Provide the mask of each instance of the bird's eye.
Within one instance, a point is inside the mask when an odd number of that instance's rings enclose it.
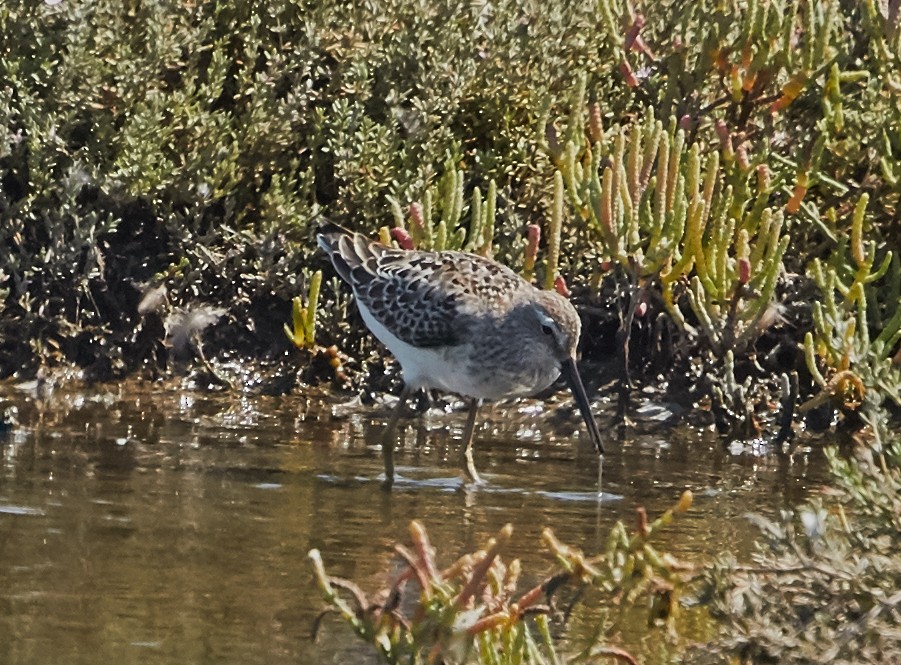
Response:
[[[552,327],[544,323],[541,327],[542,332],[546,335],[552,335],[553,331]]]

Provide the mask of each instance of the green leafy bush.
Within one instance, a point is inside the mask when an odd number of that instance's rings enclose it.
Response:
[[[554,210],[554,171],[561,170],[577,221],[586,211],[575,181],[598,180],[594,196],[622,196],[603,187],[605,160],[619,156],[616,140],[649,148],[639,173],[659,180],[666,165],[655,149],[665,136],[667,188],[644,182],[653,223],[633,224],[646,213],[635,191],[625,246],[615,248],[595,221],[590,228],[607,249],[580,245],[578,226],[563,224],[559,249],[548,252],[547,285],[559,271],[573,284],[600,285],[603,279],[591,257],[617,249],[620,266],[634,260],[639,279],[662,277],[667,310],[679,327],[696,327],[722,357],[728,346],[740,355],[754,348],[755,318],[781,290],[770,278],[758,298],[741,298],[732,332],[729,315],[745,229],[750,244],[765,209],[773,225],[784,206],[785,269],[803,271],[810,259],[825,254],[844,234],[832,221],[844,213],[849,195],[871,192],[874,238],[887,237],[898,199],[899,116],[896,19],[872,1],[851,9],[833,0],[664,3],[643,16],[619,0],[572,5],[503,1],[488,5],[448,0],[414,4],[394,0],[376,7],[354,3],[263,2],[252,7],[227,3],[6,3],[1,9],[0,116],[7,134],[0,147],[1,326],[7,339],[0,351],[0,374],[57,360],[96,369],[98,377],[158,364],[159,330],[138,306],[153,288],[166,288],[159,315],[164,320],[174,307],[225,306],[223,316],[202,335],[246,355],[278,355],[290,348],[278,332],[290,316],[291,301],[322,261],[312,256],[309,223],[320,213],[369,232],[393,222],[392,198],[403,208],[458,172],[453,188],[483,216],[490,206],[499,212],[495,223],[459,236],[447,229],[449,245],[492,251],[503,262],[524,261],[521,233]],[[678,249],[681,208],[691,206],[694,162],[714,179],[704,201],[737,227],[706,230],[701,240],[720,237],[717,279],[667,269],[668,262],[686,269],[689,254]],[[564,156],[538,149],[548,120],[569,113]],[[341,340],[341,331],[325,323],[319,331],[325,341]],[[454,226],[466,205],[438,210]],[[760,168],[767,168],[766,188],[754,184]],[[329,304],[337,297],[326,282],[322,298]]]

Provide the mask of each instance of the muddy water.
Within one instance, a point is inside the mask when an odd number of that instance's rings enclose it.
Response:
[[[645,506],[652,516],[669,507],[686,487],[695,493],[695,507],[667,531],[664,549],[687,560],[702,561],[725,549],[746,558],[756,533],[742,517],[748,510],[772,514],[801,500],[826,477],[820,452],[803,450],[787,457],[751,450],[727,449],[711,435],[663,426],[652,416],[623,441],[612,442],[604,470],[603,501],[597,502],[595,456],[576,419],[555,418],[530,403],[495,409],[477,435],[476,460],[488,483],[479,489],[463,487],[454,469],[463,414],[430,413],[406,423],[397,461],[402,478],[391,495],[378,489],[381,460],[377,442],[387,411],[383,408],[323,407],[297,396],[271,398],[185,392],[137,383],[70,392],[59,390],[42,399],[13,386],[0,386],[0,406],[17,405],[19,425],[0,437],[0,664],[186,663],[369,663],[373,657],[336,621],[326,621],[316,644],[309,639],[311,624],[323,605],[311,584],[306,552],[319,547],[330,574],[349,577],[371,592],[387,584],[394,569],[391,545],[405,540],[410,519],[423,520],[443,563],[477,547],[508,521],[515,525],[514,543],[506,555],[519,556],[536,580],[552,569],[538,536],[549,525],[563,541],[594,552],[616,519],[632,520],[636,506]],[[649,662],[663,658],[662,635],[646,635],[642,623],[622,633],[622,643]],[[574,622],[565,637],[577,644],[591,621]],[[687,622],[688,638],[703,639],[707,627]],[[610,421],[601,404],[601,423]]]

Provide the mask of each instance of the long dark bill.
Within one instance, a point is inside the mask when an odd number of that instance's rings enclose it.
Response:
[[[571,389],[579,409],[587,427],[589,435],[595,445],[599,455],[604,456],[604,449],[601,435],[597,424],[591,411],[590,404],[574,359],[569,359],[562,364],[562,372],[568,383]]]

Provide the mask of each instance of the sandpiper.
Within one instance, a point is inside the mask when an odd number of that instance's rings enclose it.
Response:
[[[464,435],[462,461],[472,481],[480,481],[472,457],[472,440],[478,410],[482,402],[533,395],[549,387],[562,373],[568,382],[600,457],[604,454],[602,439],[576,366],[577,346],[580,334],[580,319],[572,303],[554,291],[540,290],[508,268],[482,256],[456,251],[426,251],[395,249],[327,222],[320,230],[317,243],[328,254],[339,275],[350,284],[365,325],[399,360],[405,385],[390,419],[382,440],[386,487],[390,488],[394,479],[393,455],[397,422],[408,397],[419,389],[437,389],[469,398],[470,404]]]

